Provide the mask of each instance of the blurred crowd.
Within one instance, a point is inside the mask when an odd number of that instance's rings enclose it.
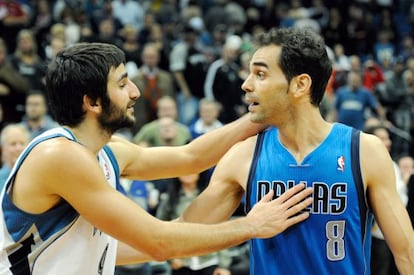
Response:
[[[410,0],[294,0],[286,1],[264,0],[112,0],[0,0],[0,101],[1,159],[0,184],[4,181],[22,149],[32,138],[57,125],[50,114],[44,77],[47,65],[62,48],[78,42],[99,42],[115,44],[125,52],[128,75],[140,90],[141,96],[135,105],[136,125],[131,129],[124,129],[118,133],[142,146],[184,145],[196,137],[236,119],[248,111],[240,86],[249,73],[249,62],[256,34],[273,27],[290,27],[311,28],[324,37],[333,65],[333,73],[320,109],[326,120],[341,122],[362,130],[366,130],[378,125],[384,126],[392,142],[389,149],[392,157],[398,164],[401,159],[405,165],[401,170],[406,183],[414,169],[414,144],[412,138],[414,131],[414,2]],[[124,182],[127,194],[151,213],[165,219],[174,219],[179,213],[164,213],[176,204],[183,206],[177,198],[184,195],[186,179],[169,179],[174,183],[129,181]],[[216,266],[220,264],[232,274],[248,274],[245,266],[236,266],[234,262],[241,252],[230,251],[233,256],[233,264],[215,255],[207,259]],[[191,178],[197,185],[193,194],[198,194],[207,184],[211,169]],[[182,268],[205,268],[200,259],[188,259],[173,267],[173,272]],[[118,270],[119,274],[139,269],[148,270],[148,266],[139,265]]]

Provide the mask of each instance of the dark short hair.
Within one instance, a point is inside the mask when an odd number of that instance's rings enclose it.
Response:
[[[83,120],[85,113],[82,107],[83,96],[86,95],[93,100],[101,99],[103,104],[109,104],[109,99],[107,93],[107,84],[109,71],[114,68],[125,62],[125,56],[122,50],[112,44],[100,43],[78,43],[64,49],[58,53],[55,59],[49,63],[46,75],[46,84],[51,113],[56,121],[61,125],[76,126]]]
[[[309,29],[302,29],[291,27],[287,28],[274,28],[264,33],[259,34],[255,39],[256,47],[262,47],[270,45],[276,45],[281,47],[281,53],[279,57],[275,57],[282,71],[285,75],[288,82],[294,77],[303,73],[309,74],[312,80],[311,93],[311,103],[318,106],[322,100],[328,82],[332,72],[332,63],[328,56],[325,43],[322,37],[315,32]]]

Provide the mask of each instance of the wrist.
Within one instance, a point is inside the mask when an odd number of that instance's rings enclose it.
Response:
[[[245,216],[238,219],[241,224],[239,228],[243,228],[241,229],[245,232],[247,239],[247,240],[252,239],[258,237],[258,229],[254,220],[249,216]]]

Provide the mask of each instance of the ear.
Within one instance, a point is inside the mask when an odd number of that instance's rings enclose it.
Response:
[[[86,112],[100,113],[102,109],[101,99],[93,100],[89,97],[86,95],[84,95],[83,98],[83,106]]]
[[[291,89],[293,92],[294,96],[301,96],[305,94],[309,94],[312,82],[312,81],[311,77],[307,74],[301,74],[297,76],[296,76],[292,79],[291,84],[292,85]]]

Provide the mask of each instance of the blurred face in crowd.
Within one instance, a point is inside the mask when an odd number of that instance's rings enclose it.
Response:
[[[168,144],[172,143],[175,139],[177,135],[177,130],[175,125],[175,121],[172,118],[166,117],[159,119],[159,133],[162,140],[167,144]]]
[[[17,125],[9,125],[4,128],[1,134],[2,161],[7,164],[10,168],[14,165],[17,159],[29,142],[30,137],[28,132],[23,126]]]
[[[405,174],[410,175],[414,173],[414,159],[410,156],[403,156],[405,157],[401,157],[398,162],[398,165],[402,174]]]
[[[348,84],[352,91],[353,90],[354,90],[361,86],[361,77],[358,73],[354,72],[349,72],[348,77]]]
[[[207,102],[205,103],[200,105],[200,116],[204,123],[204,124],[209,125],[210,125],[216,121],[219,115],[220,109],[218,104],[211,102]]]
[[[31,54],[35,53],[36,48],[35,47],[35,42],[33,37],[31,33],[28,31],[27,31],[24,30],[20,32],[18,38],[18,44],[17,46],[19,50],[23,53],[27,54]]]
[[[169,98],[162,98],[158,100],[157,114],[158,118],[162,118],[167,117],[171,118],[175,120],[177,116],[177,108],[176,104],[174,100]]]
[[[145,65],[152,69],[157,67],[159,60],[159,54],[157,49],[153,46],[146,46],[144,50],[142,56],[142,60]]]
[[[44,96],[40,94],[35,94],[31,95],[28,95],[26,101],[25,109],[27,118],[32,121],[38,121],[42,119],[46,114],[47,113],[47,109],[46,100]]]

